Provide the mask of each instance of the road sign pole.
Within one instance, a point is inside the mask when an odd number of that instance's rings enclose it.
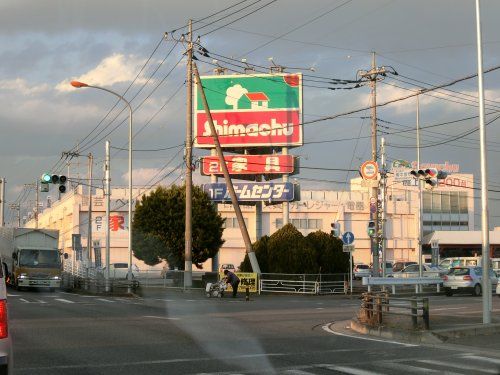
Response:
[[[350,277],[350,284],[349,282],[350,288],[350,294],[352,297],[353,291],[353,285],[352,287],[353,279],[353,261],[352,252],[350,252],[350,273],[349,271]]]

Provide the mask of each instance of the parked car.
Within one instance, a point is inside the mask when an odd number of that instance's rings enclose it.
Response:
[[[497,282],[496,293],[499,298],[500,296],[500,278]]]
[[[398,272],[393,272],[391,277],[398,278],[412,278],[419,277],[419,264],[411,264],[406,267],[402,270]],[[446,274],[447,271],[439,267],[434,267],[428,264],[422,264],[423,272],[423,277],[440,277]]]
[[[483,276],[482,267],[472,266],[464,266],[462,267],[456,267],[450,268],[447,275],[443,275],[443,287],[446,295],[451,296],[455,293],[471,293],[476,296],[481,295],[482,289],[481,283]],[[498,292],[498,279],[492,269],[490,271],[490,275],[489,275],[493,288],[496,287]]]
[[[448,258],[444,258],[439,264],[439,266],[445,269],[449,269],[453,267],[476,266],[480,266],[481,264],[481,257],[450,257]]]
[[[393,273],[393,263],[388,261],[386,263],[386,270],[385,274],[387,278],[388,277]],[[382,277],[383,273],[382,267],[383,263],[380,263],[379,266],[379,277]]]
[[[111,263],[110,266],[110,278],[115,279],[128,279],[128,263]],[[132,279],[136,278],[137,277],[137,273],[138,267],[133,265],[132,268]],[[106,272],[106,267],[101,268],[104,276]]]
[[[365,264],[356,264],[354,267],[353,271],[353,275],[354,279],[360,279],[363,277],[367,277],[371,276],[371,271],[372,271],[369,265]]]
[[[392,269],[393,273],[395,272],[399,272],[409,265],[416,264],[417,264],[416,262],[412,261],[397,261],[399,262],[395,262]]]
[[[7,296],[6,286],[3,267],[0,267],[0,374],[12,374],[13,361],[12,350],[12,344],[8,329],[8,319]]]

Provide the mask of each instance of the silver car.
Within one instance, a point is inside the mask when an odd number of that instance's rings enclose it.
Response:
[[[356,264],[354,267],[353,271],[353,275],[354,279],[360,279],[364,277],[370,277],[371,275],[371,271],[372,271],[369,265],[365,264]]]
[[[394,272],[388,277],[401,278],[419,278],[419,264],[411,264],[406,267],[402,270],[398,272]],[[427,264],[422,264],[423,277],[440,277],[447,273],[447,271],[441,268]]]
[[[455,293],[471,293],[475,296],[481,295],[482,289],[481,285],[483,276],[482,267],[472,266],[464,266],[462,267],[454,267],[450,269],[447,275],[443,276],[443,287],[446,295],[451,296]],[[493,289],[497,286],[498,280],[493,270],[490,270],[490,275],[489,275]]]

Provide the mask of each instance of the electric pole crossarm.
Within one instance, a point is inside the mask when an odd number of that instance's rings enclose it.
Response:
[[[193,62],[193,70],[198,88],[199,88],[204,108],[206,114],[217,153],[227,187],[230,194],[232,204],[234,208],[241,232],[253,271],[259,274],[261,273],[259,265],[254,251],[253,251],[251,242],[245,222],[242,213],[228,170],[218,136],[213,121],[206,96],[201,81],[197,67],[195,62]]]

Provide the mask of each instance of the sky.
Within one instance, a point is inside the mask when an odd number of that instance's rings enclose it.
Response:
[[[84,155],[93,152],[95,185],[101,186],[105,139],[118,149],[112,149],[112,185],[127,185],[127,152],[119,149],[128,147],[127,113],[112,95],[98,90],[73,88],[68,83],[75,79],[117,91],[131,101],[134,111],[134,184],[145,185],[161,180],[165,184],[182,182],[182,160],[185,135],[186,89],[185,45],[180,40],[189,19],[194,19],[194,36],[209,52],[210,58],[197,54],[201,74],[212,74],[215,58],[220,66],[240,71],[241,59],[258,66],[269,67],[271,56],[275,63],[305,74],[303,103],[305,122],[370,106],[370,88],[366,86],[350,90],[332,90],[332,79],[355,80],[358,70],[369,69],[374,51],[377,65],[399,73],[387,75],[377,86],[377,99],[379,103],[404,96],[419,88],[443,84],[477,72],[475,9],[474,0],[337,0],[155,1],[3,0],[0,4],[0,174],[7,179],[7,203],[21,203],[24,216],[33,205],[34,193],[26,191],[25,184],[34,183],[43,172],[70,174],[71,179],[84,178],[86,157],[60,160],[62,151],[78,151]],[[451,122],[422,132],[422,162],[459,163],[461,172],[474,174],[474,186],[479,186],[479,136],[477,131],[453,142],[453,137],[478,127],[478,118],[453,122],[478,115],[477,80],[473,78],[431,93],[420,97],[420,126]],[[291,151],[300,158],[302,167],[356,169],[370,157],[369,109],[357,113],[304,126],[304,145]],[[378,108],[380,135],[386,138],[388,160],[416,160],[415,133],[416,102],[414,98]],[[497,21],[500,1],[482,0],[483,56],[485,69],[500,65],[500,25]],[[487,126],[491,226],[500,226],[500,172],[497,166],[500,149],[500,123],[499,119]],[[356,172],[303,169],[296,177],[303,189],[346,189],[345,180],[357,176]],[[486,113],[500,109],[500,70],[485,74]],[[194,174],[195,183],[209,182],[197,169]],[[194,150],[195,158],[206,154],[205,150]],[[480,201],[476,199],[476,215],[480,213]],[[12,220],[12,212],[7,212],[6,221]]]

